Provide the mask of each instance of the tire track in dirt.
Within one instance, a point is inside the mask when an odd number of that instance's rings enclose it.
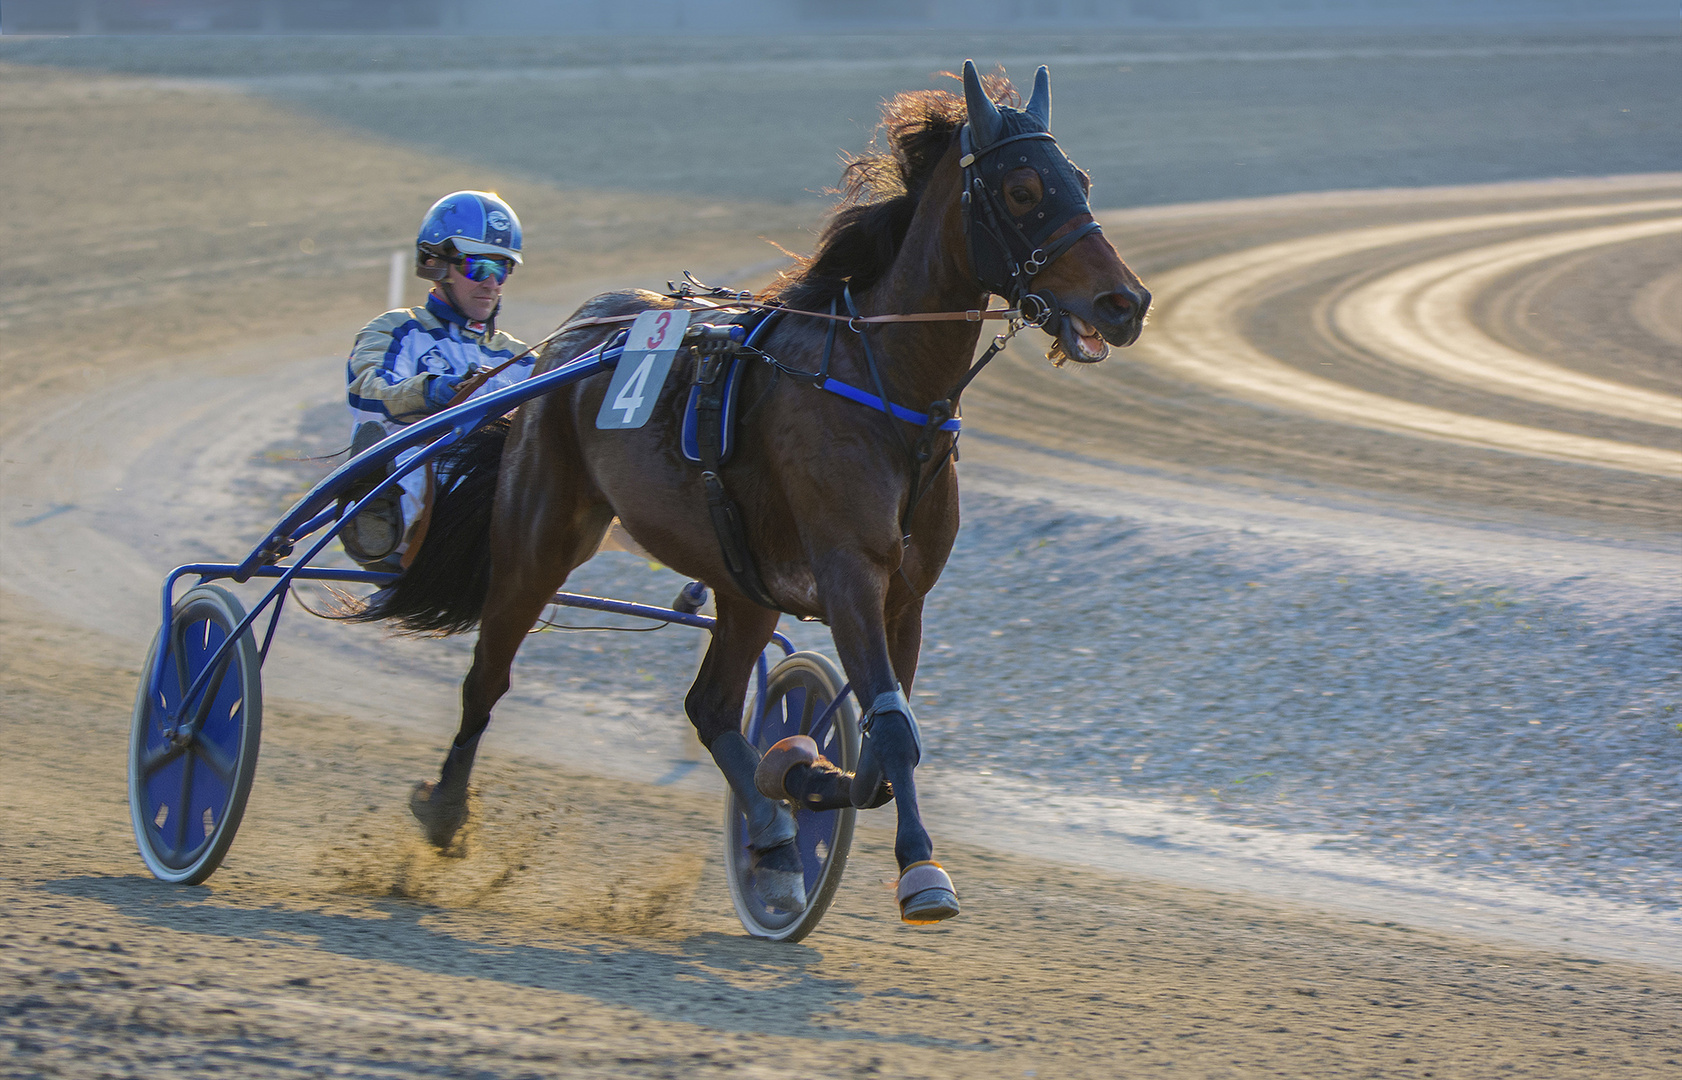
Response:
[[[1566,409],[1586,411],[1674,428],[1682,425],[1682,398],[1588,375],[1508,347],[1478,328],[1471,312],[1474,301],[1504,277],[1551,258],[1596,247],[1682,233],[1682,218],[1668,218],[1575,230],[1479,248],[1414,265],[1356,289],[1334,302],[1321,334],[1340,334],[1350,343],[1437,378],[1474,385]]]
[[[1500,272],[1559,251],[1679,231],[1682,220],[1674,217],[1572,233],[1509,243],[1486,253],[1482,238],[1495,230],[1534,225],[1556,226],[1598,216],[1674,210],[1682,206],[1677,200],[1645,200],[1628,203],[1476,215],[1371,229],[1347,230],[1257,247],[1175,270],[1151,283],[1166,300],[1153,318],[1151,338],[1141,343],[1145,360],[1198,383],[1309,415],[1421,437],[1666,476],[1682,475],[1682,453],[1580,436],[1417,404],[1307,373],[1250,344],[1238,325],[1239,313],[1264,303],[1288,275],[1347,255],[1447,235],[1466,238],[1473,248],[1444,261],[1455,267],[1468,260]],[[1488,281],[1475,275],[1457,288],[1420,297],[1416,312],[1358,304],[1351,316],[1354,339],[1393,363],[1500,392],[1647,421],[1677,422],[1682,400],[1560,371],[1556,388],[1547,385],[1542,361],[1491,357],[1467,318],[1453,319],[1427,334],[1428,316],[1461,310],[1468,291]],[[1442,270],[1434,261],[1373,287],[1381,295]]]
[[[1093,369],[1052,372],[1028,354],[1035,344],[1020,338],[1003,370],[977,386],[966,403],[978,430],[1113,461],[1190,470],[1271,488],[1332,484],[1355,497],[1401,498],[1460,516],[1517,518],[1538,510],[1608,526],[1676,527],[1675,497],[1682,492],[1682,398],[1668,391],[1677,358],[1662,300],[1675,292],[1661,272],[1644,280],[1583,274],[1571,287],[1596,318],[1564,335],[1543,324],[1516,335],[1504,322],[1545,270],[1572,257],[1610,261],[1643,245],[1682,248],[1682,176],[1664,175],[1411,191],[1331,193],[1102,214],[1111,237],[1156,296],[1148,329],[1138,344]]]

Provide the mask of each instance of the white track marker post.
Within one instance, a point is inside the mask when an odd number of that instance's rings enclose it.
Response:
[[[390,261],[388,285],[388,310],[395,310],[403,305],[409,254],[403,250],[393,251]]]

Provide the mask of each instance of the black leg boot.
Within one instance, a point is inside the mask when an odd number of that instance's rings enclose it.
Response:
[[[851,794],[854,775],[845,772],[821,755],[815,742],[807,736],[799,735],[782,739],[766,752],[755,774],[755,783],[761,793],[772,799],[793,801],[799,806],[816,811],[826,811],[855,806]],[[874,808],[893,800],[892,786],[882,780],[872,795],[859,809]]]
[[[872,801],[889,782],[884,767],[885,759],[907,759],[912,768],[920,761],[921,753],[920,733],[908,702],[902,693],[892,691],[878,695],[860,722],[862,744],[858,767],[853,777],[850,793],[855,806],[861,808],[881,804]],[[881,719],[880,731],[876,722]]]

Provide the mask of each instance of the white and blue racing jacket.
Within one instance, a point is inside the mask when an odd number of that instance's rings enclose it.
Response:
[[[388,434],[433,412],[426,400],[426,383],[432,375],[465,375],[471,365],[493,368],[526,349],[522,342],[483,323],[472,322],[433,293],[421,307],[389,311],[373,319],[357,336],[347,365],[348,399],[353,428],[368,420],[380,421]],[[417,468],[399,480],[401,513],[405,526],[418,520],[429,497],[429,468]],[[490,379],[471,396],[476,397],[510,386],[531,376],[534,360],[526,356]],[[396,464],[402,466],[425,448],[416,446],[397,456]],[[406,540],[397,551],[407,551]]]
[[[391,310],[374,319],[358,333],[347,366],[348,398],[353,427],[369,419],[381,422],[390,433],[435,411],[426,402],[426,385],[430,375],[466,375],[470,367],[493,368],[526,349],[522,342],[484,323],[472,322],[435,294],[429,294],[423,307]],[[521,382],[532,374],[534,360],[528,355],[490,379],[474,393],[475,397]]]

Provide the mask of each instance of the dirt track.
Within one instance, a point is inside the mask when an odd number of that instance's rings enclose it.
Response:
[[[1682,1057],[1676,1005],[1682,977],[1660,969],[1512,949],[1229,896],[1104,876],[960,845],[942,845],[970,907],[962,921],[927,934],[891,922],[889,839],[867,832],[821,933],[800,946],[772,947],[742,937],[727,907],[717,858],[717,797],[613,783],[518,759],[487,762],[469,858],[442,860],[414,837],[400,807],[406,786],[435,756],[425,739],[271,702],[262,771],[236,851],[206,889],[178,890],[145,877],[128,844],[120,738],[135,672],[124,652],[103,636],[67,629],[11,598],[4,628],[8,725],[19,762],[4,797],[10,861],[0,953],[8,1076],[389,1075],[780,1076],[817,1054],[835,1075],[1108,1077],[1159,1067],[1177,1076],[1660,1076]]]
[[[264,385],[286,409],[309,399],[284,388],[304,357],[331,357],[379,299],[380,266],[432,192],[457,184],[498,185],[526,214],[533,241],[574,252],[572,262],[518,279],[533,330],[599,282],[657,281],[676,264],[723,270],[762,261],[766,231],[797,245],[804,209],[734,203],[653,237],[626,231],[660,214],[646,199],[558,191],[465,168],[451,175],[401,147],[370,143],[248,98],[0,70],[6,142],[31,154],[24,172],[82,212],[58,218],[77,291],[49,264],[7,260],[3,618],[5,727],[16,754],[3,800],[7,855],[0,957],[8,1074],[456,1075],[785,1075],[789,1068],[895,1075],[1110,1076],[1149,1066],[1180,1075],[1658,1075],[1682,1062],[1682,979],[1669,969],[1526,951],[1228,895],[1118,878],[960,844],[941,845],[970,907],[959,923],[922,935],[891,922],[890,853],[867,831],[824,930],[801,946],[773,950],[740,937],[719,881],[715,793],[631,785],[511,754],[487,762],[470,857],[446,861],[421,848],[400,809],[407,784],[432,767],[443,737],[271,698],[260,781],[234,854],[205,890],[177,891],[146,879],[129,846],[121,755],[159,552],[226,551],[282,491],[148,509],[101,487],[156,444],[125,399],[164,409],[169,394],[219,373]],[[1564,210],[1575,227],[1663,221],[1674,209],[1619,207],[1682,196],[1682,178],[1610,184],[1367,196],[1114,215],[1109,233],[1157,290],[1161,310],[1138,355],[1092,372],[1053,372],[1022,350],[966,404],[976,429],[1084,456],[1277,493],[1317,484],[1462,520],[1590,531],[1664,549],[1676,529],[1675,421],[1662,413],[1679,389],[1675,231],[1550,254],[1538,211]],[[1508,371],[1507,389],[1464,388],[1385,344],[1386,333],[1464,288],[1491,371]],[[209,417],[199,460],[170,463],[169,491],[222,470],[233,483],[264,434]],[[1359,253],[1359,245],[1304,247],[1315,236],[1496,212],[1533,216]],[[1577,370],[1598,404],[1575,409],[1512,390],[1533,372],[1500,366],[1515,354]],[[1536,243],[1489,282],[1465,282],[1461,257],[1496,244]],[[1300,256],[1289,276],[1250,280],[1229,259],[1267,243]],[[19,344],[55,328],[78,361],[35,368]],[[101,536],[98,521],[176,520],[183,537]],[[1419,427],[1450,406],[1478,424],[1421,438]],[[1232,288],[1213,328],[1193,303],[1223,280]],[[21,250],[44,249],[54,216],[30,213]],[[253,186],[197,185],[207,162]],[[1551,444],[1513,453],[1513,430],[1550,433]],[[267,232],[322,235],[311,251],[275,243]],[[1249,366],[1199,367],[1250,342]],[[1349,420],[1376,394],[1409,406]],[[1615,297],[1629,321],[1582,318]],[[1585,466],[1595,453],[1626,455],[1621,470]],[[1258,370],[1270,373],[1269,396],[1244,393]],[[1231,335],[1214,348],[1193,335],[1224,329]],[[94,145],[120,167],[91,168]],[[1584,325],[1623,327],[1584,342]]]

